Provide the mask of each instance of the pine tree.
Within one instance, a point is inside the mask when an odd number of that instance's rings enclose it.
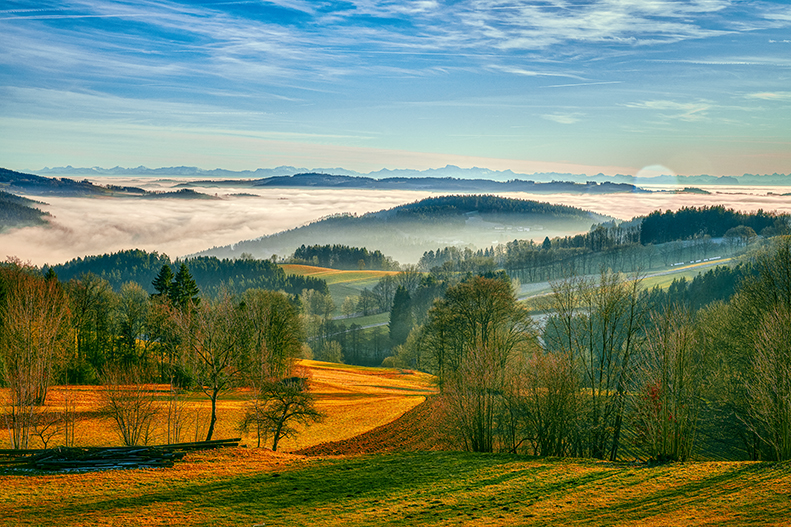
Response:
[[[185,264],[182,262],[169,290],[169,297],[175,306],[185,309],[190,301],[196,304],[199,302],[198,296],[200,291],[196,283]]]
[[[405,342],[414,323],[411,306],[411,298],[407,289],[402,286],[398,286],[395,293],[392,306],[389,328],[390,332],[390,338],[394,345],[401,344]]]
[[[152,283],[156,293],[151,296],[160,297],[170,297],[170,291],[173,285],[173,278],[174,276],[169,265],[164,264],[156,277]]]

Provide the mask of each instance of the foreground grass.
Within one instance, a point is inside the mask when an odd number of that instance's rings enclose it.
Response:
[[[259,450],[237,449],[193,454],[174,468],[70,475],[0,476],[0,516],[7,525],[37,525],[56,520],[58,525],[323,525],[702,525],[786,524],[791,516],[791,465],[742,462],[716,462],[650,467],[590,461],[539,459],[510,455],[482,455],[443,452],[379,455],[332,459],[305,458]]]

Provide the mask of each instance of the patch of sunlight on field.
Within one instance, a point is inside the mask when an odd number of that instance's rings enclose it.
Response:
[[[425,396],[436,392],[432,376],[418,372],[394,369],[361,367],[306,360],[297,363],[309,371],[311,391],[317,396],[317,408],[327,415],[323,422],[300,428],[297,437],[282,441],[282,450],[286,451],[309,447],[323,442],[336,441],[350,438],[392,421],[425,400]]]
[[[382,276],[399,274],[397,271],[365,270],[339,270],[305,265],[293,264],[283,264],[281,266],[287,274],[293,274],[303,276],[309,276],[327,281],[327,285],[342,284],[350,285],[354,283],[361,282],[376,284]]]
[[[425,396],[409,396],[377,397],[364,397],[337,399],[321,398],[317,404],[317,408],[328,416],[323,422],[312,424],[308,427],[299,427],[299,432],[295,437],[283,440],[279,446],[279,450],[286,452],[305,448],[326,442],[338,441],[348,439],[393,421],[425,400]]]
[[[382,368],[370,368],[303,360],[297,364],[310,379],[310,388],[317,398],[317,408],[328,415],[323,422],[300,428],[297,437],[281,441],[280,449],[284,451],[308,447],[323,442],[347,439],[392,421],[424,400],[425,396],[435,392],[431,376],[423,373]],[[103,388],[99,386],[53,386],[48,394],[46,410],[50,412],[63,412],[69,400],[76,417],[74,432],[74,446],[116,446],[122,444],[114,422],[101,414]],[[249,389],[240,388],[222,393],[217,404],[217,420],[213,439],[241,437],[244,444],[255,447],[257,439],[254,433],[241,433],[237,427],[245,411],[245,404],[249,397]],[[182,430],[177,441],[186,442],[205,439],[210,419],[210,401],[201,391],[194,391],[182,396],[181,420]],[[169,385],[151,384],[146,387],[155,394],[160,410],[155,420],[149,444],[168,444],[168,424],[167,413]],[[65,444],[65,431],[59,428],[49,442],[50,447]],[[0,448],[11,448],[10,437],[7,428],[0,430]],[[33,433],[29,448],[43,448],[42,442]],[[0,389],[0,401],[7,401],[8,389]]]
[[[651,289],[657,286],[663,289],[668,288],[674,280],[684,278],[691,281],[700,274],[704,274],[710,270],[714,269],[718,266],[723,265],[727,266],[731,262],[731,258],[719,259],[714,263],[709,262],[693,264],[655,274],[651,274],[643,279],[641,286],[645,289]]]
[[[358,297],[363,289],[371,289],[378,283],[382,276],[397,274],[397,271],[363,270],[341,270],[296,264],[281,264],[287,274],[293,274],[303,276],[309,276],[325,280],[328,285],[331,297],[336,306],[334,314],[339,315],[345,297]]]

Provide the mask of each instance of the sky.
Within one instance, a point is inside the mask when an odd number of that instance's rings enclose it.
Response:
[[[0,166],[20,171],[70,165],[78,167],[190,166],[244,170],[279,166],[340,167],[365,172],[387,168],[433,169],[448,164],[522,172],[636,174],[646,166],[681,175],[791,174],[791,5],[784,1],[699,0],[482,0],[216,1],[2,0],[0,8]]]

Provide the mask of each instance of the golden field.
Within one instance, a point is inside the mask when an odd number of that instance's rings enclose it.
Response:
[[[305,360],[297,362],[298,370],[310,379],[310,389],[317,397],[317,408],[327,415],[323,421],[305,428],[294,438],[284,439],[279,446],[280,450],[287,451],[315,445],[323,442],[347,439],[389,422],[395,419],[424,400],[425,396],[435,392],[430,374],[381,368],[368,368]],[[74,446],[113,446],[121,443],[112,420],[100,415],[102,386],[55,386],[50,389],[46,410],[58,412],[63,411],[69,400],[77,417]],[[218,401],[217,420],[214,439],[242,437],[244,442],[254,447],[257,441],[252,434],[240,434],[237,425],[243,414],[249,391],[242,388],[223,393]],[[204,440],[210,414],[209,399],[200,392],[193,392],[186,395],[183,410],[184,429],[179,441]],[[169,394],[169,385],[148,385],[147,388],[155,392],[162,407],[150,444],[167,443],[166,405]],[[0,448],[11,448],[8,432],[4,430],[0,439]],[[49,443],[50,447],[63,443],[63,434],[56,434]],[[38,437],[32,437],[30,448],[38,448],[42,446]],[[0,396],[4,402],[8,394],[8,389],[0,389]]]
[[[303,361],[299,365],[308,375],[320,408],[327,414],[326,420],[303,431],[295,440],[283,444],[284,453],[250,447],[256,443],[250,436],[243,438],[248,447],[189,452],[183,460],[168,468],[61,474],[41,474],[0,468],[0,525],[124,526],[236,526],[241,525],[296,526],[376,525],[397,526],[627,525],[631,526],[744,525],[788,525],[791,517],[791,463],[726,462],[697,462],[654,466],[638,463],[615,463],[583,459],[559,459],[503,454],[478,454],[444,451],[395,451],[380,447],[410,439],[437,425],[427,406],[418,404],[435,391],[430,376],[414,372]],[[97,415],[101,387],[54,387],[49,406],[56,411],[69,394],[79,414],[77,444],[118,445],[111,423]],[[246,398],[244,390],[237,390],[222,397],[216,438],[238,436],[235,425]],[[330,455],[326,454],[300,455],[287,451],[355,437],[348,443],[370,449],[363,454]],[[187,402],[187,414],[196,413],[199,433],[208,416],[208,400],[193,393]],[[151,389],[166,397],[167,386],[151,385]],[[185,435],[195,434],[194,425]]]

